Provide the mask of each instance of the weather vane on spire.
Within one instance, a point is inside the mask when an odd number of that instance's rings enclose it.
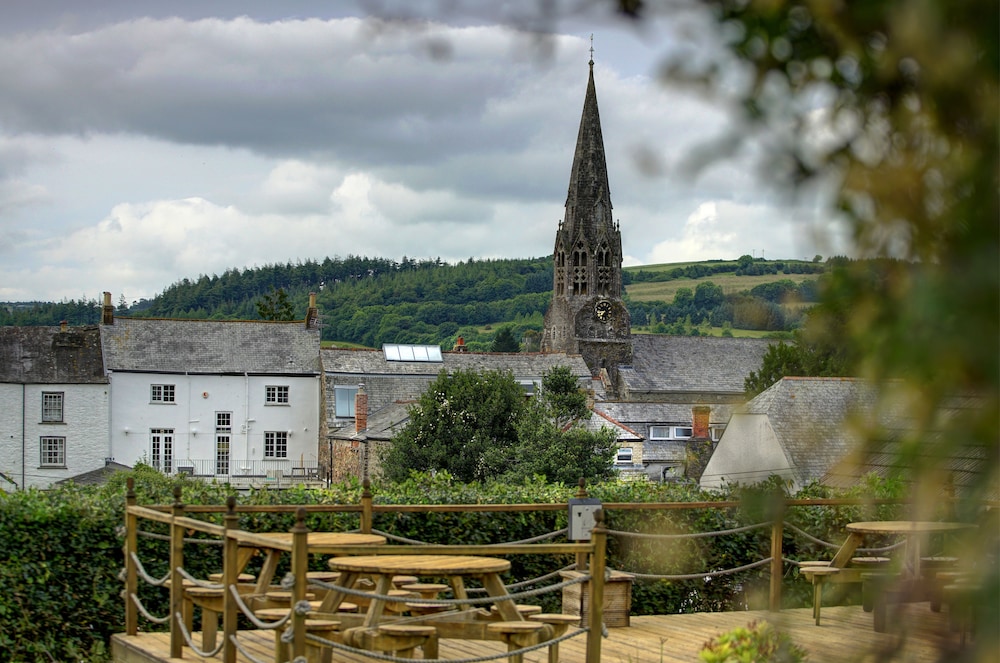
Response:
[[[590,38],[591,45],[590,46],[590,58],[591,64],[593,64],[593,60],[594,48],[593,44],[594,40],[594,36],[592,32]]]

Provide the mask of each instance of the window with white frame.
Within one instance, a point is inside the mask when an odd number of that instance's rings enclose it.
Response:
[[[49,436],[44,436],[40,438],[40,466],[44,468],[64,468],[66,465],[66,442],[65,437]]]
[[[150,460],[153,468],[168,474],[172,473],[173,467],[173,451],[174,429],[156,428],[150,430]]]
[[[153,403],[175,403],[175,385],[171,384],[151,384],[150,401]]]
[[[265,387],[265,405],[285,405],[289,404],[289,387],[286,385],[269,385]]]
[[[264,458],[287,458],[287,442],[288,434],[284,431],[278,431],[274,432],[264,432]]]
[[[670,439],[671,427],[659,425],[654,425],[649,427],[649,440],[661,440]]]
[[[618,464],[633,464],[633,451],[632,447],[618,447],[615,463]]]
[[[42,392],[41,419],[43,423],[62,423],[64,419],[63,404],[64,406],[64,396],[63,392]]]
[[[356,386],[334,386],[335,402],[335,417],[355,417],[355,398],[359,388]]]
[[[692,437],[693,431],[691,427],[677,426],[654,425],[649,427],[649,440],[666,440],[687,439]]]
[[[230,472],[230,449],[232,426],[232,412],[216,412],[216,425],[215,429],[216,445],[216,475],[228,475]]]

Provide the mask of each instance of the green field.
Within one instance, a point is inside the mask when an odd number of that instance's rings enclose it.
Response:
[[[632,301],[660,301],[671,302],[679,288],[687,288],[694,291],[700,283],[711,282],[721,287],[726,295],[749,290],[758,285],[783,280],[789,280],[795,283],[818,278],[818,274],[774,274],[747,276],[737,276],[732,273],[723,273],[704,277],[699,279],[682,278],[664,282],[650,282],[634,283],[626,287],[626,292]]]

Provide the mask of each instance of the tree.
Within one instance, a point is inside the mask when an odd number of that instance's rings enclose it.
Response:
[[[388,480],[404,480],[411,471],[447,470],[458,480],[468,482],[500,477],[505,470],[518,440],[517,420],[525,409],[525,393],[509,371],[489,371],[481,373],[471,370],[458,370],[450,374],[442,371],[409,412],[409,421],[386,448],[381,459],[383,472]]]
[[[572,421],[589,418],[591,413],[587,404],[587,396],[581,388],[577,378],[568,366],[554,366],[542,376],[540,401],[545,407],[549,416],[560,428]]]
[[[613,475],[614,433],[608,429],[595,432],[559,421],[556,417],[579,419],[589,415],[585,397],[570,369],[560,366],[543,375],[542,396],[528,399],[510,371],[458,371],[449,375],[443,371],[410,411],[410,420],[382,451],[381,466],[386,479],[396,481],[404,479],[413,471],[446,470],[458,480],[467,482],[500,479],[515,482],[541,475],[552,481],[574,483],[580,478],[598,480]],[[544,396],[547,383],[550,394]]]
[[[288,297],[283,288],[272,288],[271,292],[266,294],[259,300],[255,303],[260,319],[272,321],[290,321],[294,320],[294,309]]]
[[[491,352],[520,352],[520,346],[513,334],[512,330],[508,325],[498,330],[493,339],[490,349]]]
[[[769,346],[762,359],[761,369],[751,372],[745,380],[744,387],[748,400],[770,387],[784,377],[831,376],[847,377],[851,375],[851,371],[841,355],[829,349],[824,350],[815,345],[811,345],[803,341],[800,334],[798,343],[787,344],[783,342]]]

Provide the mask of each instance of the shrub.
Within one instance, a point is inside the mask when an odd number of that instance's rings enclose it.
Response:
[[[699,659],[705,663],[798,663],[807,659],[806,651],[792,642],[789,636],[776,630],[766,621],[752,622],[745,627],[740,627],[721,634],[706,644],[699,654]]]

